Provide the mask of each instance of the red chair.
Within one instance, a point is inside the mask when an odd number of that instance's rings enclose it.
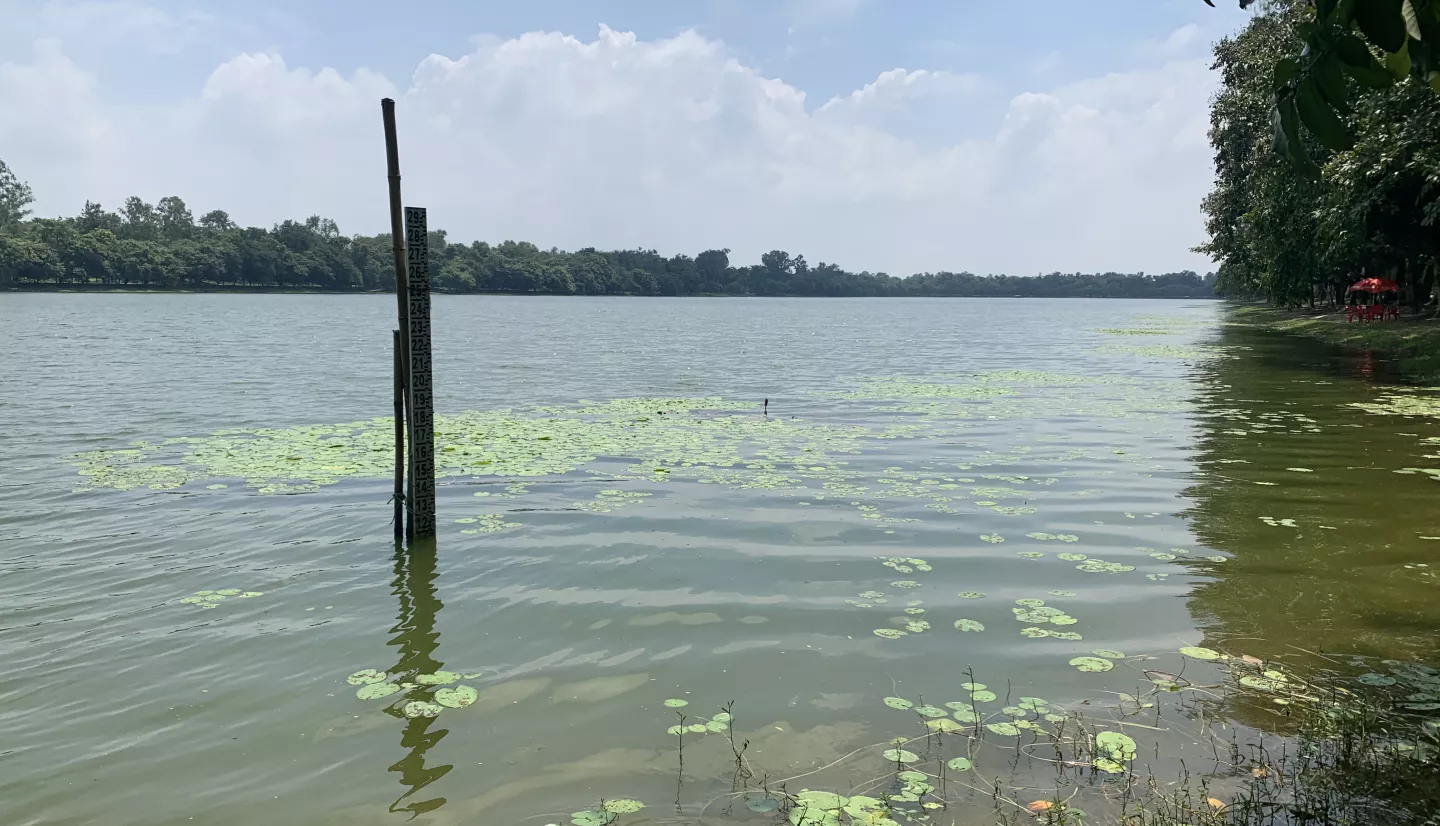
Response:
[[[1383,320],[1385,311],[1384,305],[1375,304],[1367,306],[1365,318],[1366,321]]]
[[[1392,304],[1387,307],[1386,317],[1399,321],[1399,306],[1397,302],[1396,304]]]
[[[1356,304],[1347,305],[1347,323],[1353,322],[1364,317],[1364,306]]]

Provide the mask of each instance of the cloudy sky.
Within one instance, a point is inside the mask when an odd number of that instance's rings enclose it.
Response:
[[[412,0],[402,3],[370,0],[0,0],[0,156],[35,189],[39,216],[75,214],[87,198],[115,208],[128,196],[181,195],[196,213],[223,207],[241,224],[263,226],[316,213],[335,219],[346,233],[375,233],[388,227],[379,98],[397,98],[406,203],[429,207],[432,227],[446,228],[454,240],[530,240],[543,247],[653,248],[667,254],[727,246],[742,264],[775,247],[856,270],[1009,272],[1208,269],[1211,262],[1188,251],[1204,237],[1198,205],[1213,175],[1206,141],[1210,43],[1247,19],[1231,0],[1212,10],[1200,0]]]

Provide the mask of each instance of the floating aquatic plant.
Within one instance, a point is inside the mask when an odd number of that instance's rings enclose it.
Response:
[[[1114,663],[1110,660],[1103,658],[1091,656],[1082,656],[1071,659],[1068,663],[1080,671],[1090,673],[1102,673],[1110,671],[1114,668]]]
[[[1180,648],[1180,653],[1196,659],[1211,661],[1218,660],[1223,656],[1220,652],[1208,648],[1191,646]]]
[[[442,707],[453,708],[464,708],[474,703],[478,698],[478,692],[472,687],[461,685],[453,688],[440,688],[435,693],[435,702]]]
[[[954,622],[954,627],[958,630],[968,632],[980,632],[985,630],[985,626],[978,621],[969,619],[959,619]]]

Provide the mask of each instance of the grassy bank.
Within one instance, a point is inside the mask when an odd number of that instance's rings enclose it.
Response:
[[[1232,308],[1231,322],[1284,332],[1358,350],[1369,350],[1394,361],[1406,378],[1417,383],[1440,384],[1440,319],[1403,317],[1399,321],[1363,322],[1347,322],[1344,312],[1283,310],[1267,306],[1247,305]]]

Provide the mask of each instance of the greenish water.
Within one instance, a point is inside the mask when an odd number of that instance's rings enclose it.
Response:
[[[545,299],[437,296],[434,311],[442,532],[435,546],[398,554],[390,540],[388,428],[391,296],[9,295],[0,300],[0,464],[0,809],[11,824],[561,823],[609,798],[644,802],[614,823],[774,823],[730,799],[736,763],[725,733],[668,734],[678,711],[704,723],[730,702],[751,781],[879,796],[888,739],[926,730],[882,699],[970,704],[970,680],[998,695],[974,706],[989,724],[1025,696],[1060,714],[1109,703],[1159,669],[1207,686],[1226,682],[1222,667],[1178,653],[1186,645],[1316,667],[1332,653],[1435,664],[1440,635],[1440,507],[1434,507],[1440,420],[1387,414],[1395,395],[1423,414],[1433,394],[1387,386],[1385,365],[1222,323],[1225,308],[1209,301]],[[989,736],[943,810],[915,810],[935,823],[990,822],[991,780],[1022,802],[1056,790],[1055,768],[1009,733]],[[1173,725],[1134,730],[1138,764],[1172,772],[1212,754]],[[1213,693],[1215,714],[1252,728],[1285,730],[1274,708]],[[967,752],[960,735],[906,745],[929,765]],[[413,687],[362,701],[363,668]],[[1100,812],[1115,781],[1102,777],[1073,787]],[[1082,671],[1070,661],[1112,651],[1110,671]],[[454,671],[444,694],[414,679]]]

